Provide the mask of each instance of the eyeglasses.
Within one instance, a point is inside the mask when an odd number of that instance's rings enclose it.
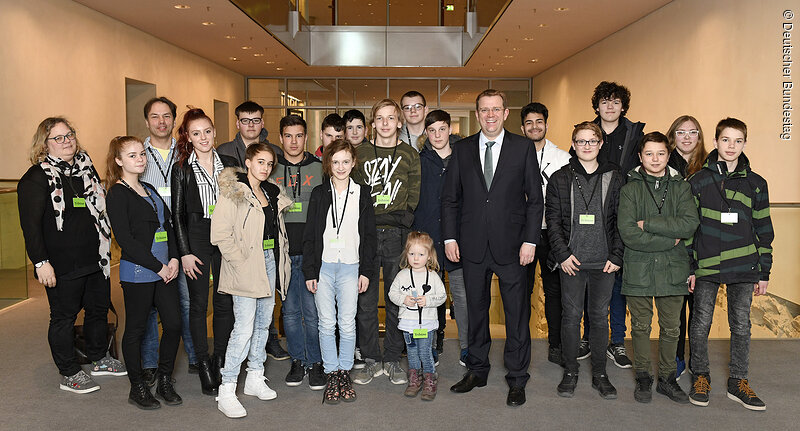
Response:
[[[580,146],[578,147],[585,146],[591,146],[593,147],[598,145],[600,141],[596,139],[591,139],[593,140],[578,140],[574,141],[575,145]]]
[[[262,123],[262,118],[242,118],[238,121],[244,125],[255,124],[253,125],[258,125]]]
[[[70,132],[64,135],[60,135],[48,138],[46,139],[51,139],[55,141],[55,142],[59,144],[63,144],[66,140],[70,140],[71,141],[75,139],[76,133],[73,131]]]
[[[420,103],[415,103],[417,104],[403,106],[402,109],[406,112],[410,112],[413,108],[413,110],[418,111],[425,107],[425,105]]]
[[[481,115],[486,115],[490,112],[491,112],[498,115],[503,112],[504,108],[498,107],[494,107],[492,108],[481,108],[478,110]]]
[[[686,131],[684,130],[676,130],[675,133],[676,137],[681,138],[685,137],[686,136],[697,137],[699,134],[699,130],[695,129],[694,129]]]

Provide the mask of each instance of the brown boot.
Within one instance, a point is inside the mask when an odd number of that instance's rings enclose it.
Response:
[[[404,393],[405,396],[412,397],[416,397],[419,392],[422,388],[423,380],[420,370],[414,369],[410,369],[408,373],[408,385]]]
[[[424,379],[422,392],[421,399],[425,401],[430,401],[434,400],[437,391],[438,375],[434,373],[424,373]]]

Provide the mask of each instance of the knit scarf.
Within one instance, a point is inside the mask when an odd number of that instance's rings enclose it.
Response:
[[[107,279],[110,275],[110,247],[111,229],[106,213],[105,191],[95,170],[90,157],[85,151],[79,151],[74,157],[74,164],[72,165],[58,158],[48,155],[40,164],[48,178],[49,187],[51,194],[51,199],[55,214],[56,227],[59,231],[63,230],[63,215],[65,204],[62,175],[68,179],[72,177],[79,177],[83,179],[84,196],[75,196],[85,198],[86,207],[94,219],[94,223],[98,233],[100,247],[99,248],[98,263]]]

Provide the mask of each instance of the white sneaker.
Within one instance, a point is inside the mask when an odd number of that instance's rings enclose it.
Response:
[[[244,390],[244,394],[248,395],[255,396],[262,400],[271,400],[277,398],[277,393],[268,386],[265,382],[266,378],[263,374],[265,369],[253,370],[248,369]]]
[[[218,393],[216,400],[218,403],[218,410],[220,411],[229,418],[240,418],[248,415],[245,409],[236,397],[236,383],[224,383],[219,386]]]

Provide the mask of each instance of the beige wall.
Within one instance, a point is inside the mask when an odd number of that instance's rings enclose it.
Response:
[[[783,13],[792,2],[755,2],[747,0],[676,0],[642,19],[534,77],[534,99],[547,105],[550,111],[548,137],[564,149],[568,148],[573,124],[594,118],[590,100],[593,89],[601,80],[612,80],[626,85],[632,92],[630,115],[631,120],[646,122],[645,132],[656,130],[665,132],[678,115],[689,114],[698,118],[705,133],[707,149],[712,149],[714,129],[717,121],[726,116],[738,117],[748,124],[748,143],[745,150],[753,169],[768,180],[772,203],[800,203],[800,138],[800,126],[795,126],[790,140],[781,140],[782,37]],[[773,208],[773,220],[776,233],[774,248],[774,263],[769,292],[800,305],[798,256],[800,252],[800,208]],[[779,324],[764,325],[760,316],[755,323],[754,337],[798,336],[800,317],[774,312],[775,306],[759,298],[754,304],[754,310],[768,309],[767,316],[781,316]],[[800,125],[800,113],[797,109],[800,98],[800,63],[796,54],[800,49],[794,47],[792,72],[793,90],[792,99],[794,122]],[[793,20],[792,45],[800,47],[800,17]],[[713,336],[724,336],[726,327],[718,323]],[[793,12],[800,12],[799,3]]]
[[[534,100],[544,102],[550,110],[548,137],[563,148],[568,147],[573,124],[595,118],[590,101],[593,89],[601,80],[613,80],[625,85],[633,92],[629,118],[647,123],[645,131],[665,131],[678,115],[689,114],[698,118],[705,133],[707,147],[711,150],[715,123],[726,115],[740,118],[748,124],[748,143],[745,149],[753,168],[769,181],[771,202],[800,202],[800,169],[795,168],[800,159],[800,112],[797,108],[800,97],[800,17],[795,17],[793,34],[794,55],[793,80],[794,129],[791,140],[781,140],[781,53],[783,13],[793,2],[762,2],[747,0],[675,0],[653,13],[534,77]],[[800,13],[800,6],[797,2],[794,13]]]
[[[126,133],[125,77],[156,84],[157,94],[167,96],[177,104],[179,119],[188,104],[202,108],[213,118],[214,99],[229,102],[229,119],[235,120],[233,110],[244,98],[244,78],[240,75],[69,0],[0,0],[0,60],[0,99],[2,103],[0,151],[0,178],[19,178],[28,167],[27,156],[31,138],[39,122],[47,116],[65,115],[76,128],[82,145],[88,150],[100,172],[104,170],[107,145],[111,138]],[[235,125],[231,122],[229,129],[235,133]]]

